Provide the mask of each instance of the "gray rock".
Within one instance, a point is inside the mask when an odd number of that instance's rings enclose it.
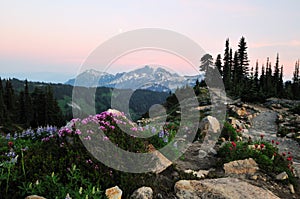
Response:
[[[295,133],[289,133],[285,136],[288,138],[293,138],[295,135]]]
[[[276,176],[276,180],[283,180],[288,179],[288,176],[286,172],[285,171],[277,175]]]
[[[130,198],[133,199],[152,199],[153,197],[153,190],[149,187],[142,187],[138,189],[134,191],[134,192],[131,196]]]
[[[261,198],[276,199],[280,199],[270,191],[253,185],[235,178],[219,178],[217,179],[212,179],[198,180],[200,181],[194,180],[182,180],[177,182],[174,187],[176,195],[178,199],[209,199],[213,198],[218,199],[228,199],[237,198],[235,199],[241,198],[246,199]]]
[[[258,170],[259,169],[257,163],[251,158],[249,158],[249,159],[233,161],[228,163],[224,164],[225,175],[229,175],[244,174],[252,175],[256,173]]]
[[[214,117],[210,116],[206,116],[208,117],[203,118],[199,125],[199,127],[201,131],[210,132],[216,133],[220,131],[220,124],[218,120]]]

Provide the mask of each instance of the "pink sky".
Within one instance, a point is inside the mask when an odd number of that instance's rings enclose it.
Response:
[[[70,78],[74,77],[79,70],[81,65],[91,52],[102,43],[120,33],[141,28],[153,27],[171,30],[187,36],[198,44],[215,58],[220,52],[223,56],[225,40],[229,37],[232,48],[236,51],[238,42],[241,36],[245,36],[249,47],[248,52],[252,66],[258,58],[259,63],[265,63],[268,56],[274,64],[276,55],[280,53],[280,62],[284,65],[285,79],[290,79],[296,60],[300,58],[300,28],[298,20],[300,16],[298,9],[300,5],[300,1],[289,1],[288,4],[282,1],[272,1],[272,5],[258,0],[250,1],[198,1],[194,0],[140,1],[136,0],[130,1],[85,1],[44,2],[31,0],[24,2],[13,1],[0,2],[0,63],[0,77],[13,76],[21,78],[59,82],[63,82]],[[172,65],[175,71],[186,72],[181,70],[183,62],[171,56],[164,54],[154,53],[152,60],[161,65]],[[144,58],[140,59],[123,58],[116,63],[123,66],[137,66],[148,61]]]

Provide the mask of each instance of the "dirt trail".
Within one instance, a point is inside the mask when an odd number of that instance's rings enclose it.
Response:
[[[260,114],[252,120],[252,125],[247,134],[246,132],[246,136],[250,135],[256,139],[260,139],[260,135],[262,134],[264,135],[264,139],[271,142],[273,140],[280,143],[278,146],[279,148],[280,153],[285,152],[290,152],[292,153],[296,169],[297,171],[298,169],[298,176],[300,172],[300,145],[295,141],[289,138],[284,138],[278,137],[277,138],[276,133],[278,129],[276,122],[277,116],[277,112],[267,109],[262,108]]]

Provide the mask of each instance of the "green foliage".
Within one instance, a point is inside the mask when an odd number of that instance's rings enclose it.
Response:
[[[218,152],[218,156],[221,157],[221,164],[236,160],[240,160],[249,158],[253,158],[257,163],[262,170],[269,174],[278,174],[284,171],[289,175],[289,181],[294,182],[294,178],[292,163],[292,156],[290,152],[281,154],[279,154],[277,145],[278,143],[274,143],[274,141],[271,143],[263,140],[262,136],[261,139],[257,140],[252,143],[246,141],[242,142],[243,141],[235,142],[227,142],[220,148]]]
[[[89,124],[95,124],[95,120],[99,123],[106,136],[106,140],[109,140],[119,147],[127,151],[138,152],[147,152],[149,144],[152,144],[156,149],[160,149],[168,144],[172,144],[173,148],[168,155],[178,155],[177,147],[173,140],[179,127],[179,123],[170,122],[164,125],[153,126],[147,125],[142,127],[134,125],[122,115],[105,112],[104,113],[82,119],[75,119],[70,122],[69,125],[53,132],[53,128],[48,127],[39,129],[34,131],[30,129],[14,136],[1,137],[0,142],[0,170],[1,174],[0,189],[0,194],[2,198],[23,198],[29,195],[35,194],[43,196],[47,198],[64,198],[68,194],[73,198],[85,198],[86,194],[90,198],[104,198],[103,190],[117,185],[123,190],[123,194],[125,198],[130,196],[135,189],[147,185],[159,190],[160,184],[155,174],[137,174],[125,173],[108,167],[97,160],[87,151],[81,140],[87,135],[80,132],[77,127],[83,132],[93,130]],[[146,139],[136,138],[125,133],[129,131],[133,133],[146,134],[151,135],[151,137]],[[90,132],[90,141],[96,140],[97,136],[96,130],[94,134]],[[7,154],[12,151],[15,155],[15,160]],[[184,128],[188,132],[192,126]],[[113,150],[107,153],[113,154]]]
[[[222,130],[221,133],[220,137],[224,137],[227,140],[233,141],[237,141],[238,136],[242,136],[235,130],[237,129],[233,128],[231,124],[227,122],[225,122]]]

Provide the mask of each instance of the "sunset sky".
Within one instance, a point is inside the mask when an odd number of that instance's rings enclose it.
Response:
[[[68,0],[62,1],[53,1],[31,0],[23,1],[5,0],[0,2],[0,74],[1,78],[14,77],[36,81],[64,82],[76,75],[84,61],[95,48],[107,40],[123,32],[144,28],[160,28],[174,31],[184,35],[194,41],[215,58],[218,53],[224,54],[225,39],[229,37],[232,48],[236,50],[239,39],[244,35],[248,45],[248,51],[251,67],[258,60],[260,65],[266,62],[266,58],[270,57],[272,64],[275,62],[276,54],[280,53],[280,64],[284,65],[285,79],[290,79],[296,60],[300,58],[300,0],[283,1],[275,0],[271,1],[251,0],[240,1],[216,0],[212,1],[184,0],[132,0],[122,1],[118,0],[102,1],[97,0],[91,1]],[[148,60],[139,54],[133,59],[125,58],[118,61],[114,72],[128,70],[130,66],[146,64]],[[153,59],[158,64],[168,64],[168,56],[155,54]],[[181,61],[174,63],[175,59],[169,61],[169,65],[174,66],[173,70],[181,73],[180,67]]]

